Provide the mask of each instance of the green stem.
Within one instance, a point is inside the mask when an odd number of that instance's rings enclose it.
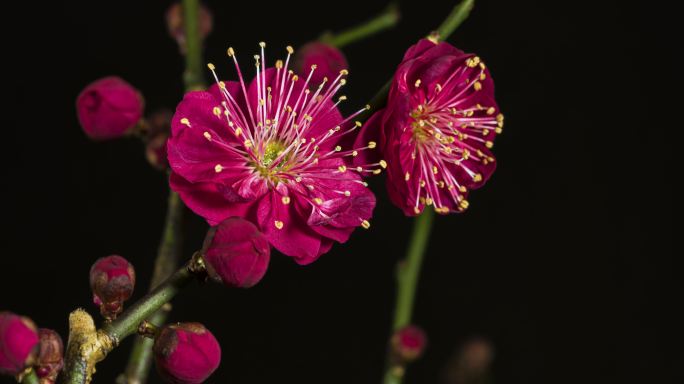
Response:
[[[204,88],[204,84],[202,58],[202,43],[199,30],[199,0],[182,0],[184,28],[186,39],[186,66],[184,76],[185,87],[186,91]]]
[[[39,384],[40,382],[38,377],[34,370],[30,370],[30,371],[22,376],[19,382],[23,384]]]
[[[395,331],[407,325],[411,322],[412,313],[415,299],[415,294],[423,259],[428,242],[434,216],[434,210],[427,206],[423,213],[415,218],[413,231],[405,259],[399,263],[397,270],[397,280],[398,290],[395,303],[395,312],[393,326],[393,330]]]
[[[168,198],[166,219],[151,282],[150,289],[155,288],[167,278],[177,268],[180,252],[182,215],[184,207],[177,193],[171,191]],[[125,372],[117,380],[118,384],[135,383],[145,383],[151,365],[153,340],[139,336],[135,340]],[[165,323],[170,308],[164,306],[158,310],[147,320],[153,324],[160,325]]]
[[[185,71],[183,75],[183,79],[186,92],[205,88],[202,61],[203,56],[202,49],[202,43],[199,30],[199,0],[182,0],[184,29],[186,37]],[[166,222],[163,237],[161,242],[153,276],[151,286],[153,288],[166,278],[176,267],[180,240],[180,222],[182,218],[183,205],[175,192],[171,191],[169,197]],[[145,382],[151,365],[153,340],[139,336],[135,341],[125,373],[117,379],[119,384],[133,383],[140,384]],[[160,325],[164,323],[168,315],[168,311],[163,308],[155,312],[148,320],[151,324]]]
[[[414,228],[405,259],[399,263],[397,271],[397,284],[398,290],[395,303],[395,310],[392,330],[395,331],[411,323],[415,298],[421,267],[432,225],[434,213],[433,209],[427,209],[415,219]],[[464,0],[457,5],[452,10],[436,31],[437,35],[430,36],[444,42],[454,31],[468,16],[474,4],[474,0]],[[392,351],[389,349],[386,361],[386,370],[383,380],[385,384],[401,384],[406,367],[400,363],[392,362]],[[390,82],[376,95],[371,104],[371,111],[385,104]]]
[[[437,36],[429,36],[437,39],[444,42],[469,15],[474,4],[474,0],[463,0],[462,2],[455,6],[447,17],[437,29]],[[392,79],[390,79],[374,96],[369,103],[370,109],[357,116],[360,121],[366,121],[373,113],[386,105],[386,101],[391,85]]]
[[[395,4],[390,4],[383,12],[371,20],[345,30],[336,34],[328,33],[321,36],[320,41],[334,46],[340,48],[357,41],[361,40],[384,30],[389,29],[395,26],[399,20],[400,15],[398,8]]]
[[[173,298],[194,276],[189,270],[186,265],[174,273],[161,284],[126,310],[126,311],[115,320],[103,327],[102,331],[117,344],[126,337],[136,333],[140,324]]]
[[[438,38],[443,41],[447,39],[462,23],[469,15],[474,5],[474,0],[464,0],[453,8],[451,12],[438,28],[437,31],[439,35]]]

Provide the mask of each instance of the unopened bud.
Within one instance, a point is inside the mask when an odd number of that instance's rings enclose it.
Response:
[[[409,325],[400,329],[393,334],[391,341],[392,352],[395,359],[402,363],[412,362],[419,358],[424,352],[427,342],[427,338],[425,332],[420,327],[413,325]]]
[[[250,222],[240,218],[235,217],[224,220],[217,226],[210,229],[205,240],[202,255],[209,277],[230,287],[250,288],[259,282],[265,274],[270,260],[270,246],[264,235]]]
[[[133,267],[127,260],[120,256],[116,255],[111,255],[97,260],[90,269],[90,282],[94,303],[100,307],[100,311],[104,318],[110,320],[115,318],[123,309],[123,302],[127,300],[132,295],[135,284],[135,272]]]
[[[52,330],[43,328],[39,329],[40,343],[40,347],[38,357],[35,368],[35,371],[39,378],[41,384],[54,384],[64,364],[63,359],[63,343],[59,334]]]
[[[294,59],[294,71],[305,78],[308,76],[312,68],[315,67],[310,82],[310,87],[316,87],[320,85],[326,77],[331,81],[337,78],[342,71],[348,68],[348,63],[343,53],[335,47],[318,41],[313,41],[304,45],[296,51]]]
[[[168,133],[160,132],[151,137],[151,138],[146,144],[146,157],[149,163],[155,168],[162,171],[168,169],[167,150],[167,141],[169,136]]]
[[[84,131],[92,140],[105,140],[121,137],[133,130],[140,121],[144,107],[144,101],[140,92],[120,77],[110,76],[98,80],[86,86],[78,96],[76,102],[77,116]]]
[[[153,349],[157,369],[160,374],[167,382],[175,384],[192,384],[204,382],[216,369],[220,363],[221,355],[220,346],[212,333],[199,323],[178,323],[176,324],[168,325],[161,329],[155,341]]]
[[[181,53],[185,55],[186,49],[186,37],[182,4],[179,2],[172,5],[167,9],[165,17],[169,34],[173,39],[177,41]],[[199,23],[198,27],[201,40],[204,40],[211,32],[213,28],[213,16],[210,10],[202,4],[199,5]]]
[[[13,375],[19,375],[24,369],[33,365],[36,359],[39,348],[39,340],[38,331],[33,321],[28,318],[20,316],[10,312],[0,312],[0,374]]]

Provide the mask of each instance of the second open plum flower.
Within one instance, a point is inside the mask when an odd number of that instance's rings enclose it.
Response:
[[[256,78],[249,84],[245,83],[233,48],[228,49],[228,56],[234,61],[239,82],[222,82],[216,75],[213,64],[209,64],[217,83],[208,90],[188,93],[178,106],[172,121],[172,135],[168,144],[168,158],[172,171],[171,186],[191,209],[214,225],[231,216],[243,217],[255,223],[274,247],[301,264],[308,264],[330,249],[334,241],[344,243],[357,226],[367,227],[376,201],[373,193],[367,188],[362,176],[379,172],[385,161],[351,166],[353,158],[363,151],[375,147],[375,143],[366,143],[355,148],[342,148],[343,142],[352,142],[347,135],[358,130],[361,124],[353,119],[368,107],[343,118],[337,107],[346,97],[333,98],[345,83],[346,70],[341,71],[333,80],[325,78],[321,84],[309,83],[316,66],[302,79],[288,68],[293,50],[289,46],[286,61],[277,60],[274,68],[266,68],[265,43],[260,43],[261,54],[255,56]]]

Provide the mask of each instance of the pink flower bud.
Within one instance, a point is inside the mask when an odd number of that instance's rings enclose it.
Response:
[[[233,217],[225,220],[217,226],[210,229],[205,239],[203,250],[203,256],[209,276],[214,280],[231,287],[249,288],[258,283],[266,273],[270,258],[270,246],[264,235],[250,222],[240,218]]]
[[[221,355],[220,346],[212,333],[199,323],[179,323],[172,325],[167,325],[160,332],[155,341],[153,349],[156,365],[160,374],[168,383],[177,384],[191,384],[204,382],[216,369],[220,363]]]
[[[10,312],[0,312],[0,374],[12,375],[16,375],[23,371],[26,367],[31,366],[34,362],[38,353],[39,341],[38,330],[34,323],[29,319]]]
[[[144,107],[144,100],[139,91],[119,77],[109,76],[98,80],[88,85],[78,96],[76,103],[78,118],[85,133],[93,140],[104,140],[116,138],[123,136],[135,127],[141,118]]]
[[[38,358],[36,363],[35,370],[39,378],[41,384],[54,384],[60,371],[64,365],[63,358],[63,343],[59,334],[52,330],[43,328],[39,329],[40,343]]]
[[[180,50],[182,54],[185,54],[186,48],[186,40],[183,15],[183,8],[181,3],[175,3],[168,8],[165,16],[168,30],[170,36],[177,41]],[[213,16],[210,10],[202,4],[200,4],[199,11],[199,29],[200,39],[203,40],[210,34],[213,28]]]
[[[340,71],[348,68],[348,63],[343,53],[335,47],[318,41],[314,41],[306,44],[296,51],[294,59],[294,71],[305,78],[306,78],[312,69],[313,64],[316,67],[309,83],[311,87],[318,87],[327,76],[329,82],[335,79],[340,73]]]
[[[90,282],[94,303],[100,307],[101,314],[107,319],[114,319],[123,309],[123,302],[127,300],[132,295],[135,284],[135,272],[133,267],[127,260],[120,256],[116,255],[111,255],[97,260],[90,269]]]
[[[412,362],[419,358],[423,353],[427,343],[427,338],[425,332],[420,327],[413,325],[409,325],[400,329],[394,333],[391,340],[392,350],[396,359],[403,362]]]

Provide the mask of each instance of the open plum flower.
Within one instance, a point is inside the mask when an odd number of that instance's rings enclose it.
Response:
[[[497,167],[491,149],[495,136],[502,131],[503,118],[494,99],[494,85],[488,70],[480,58],[472,54],[467,54],[447,43],[437,43],[429,39],[422,39],[407,51],[393,78],[386,107],[373,115],[357,138],[357,142],[378,141],[379,153],[367,152],[358,157],[357,161],[370,161],[372,156],[380,154],[387,160],[387,188],[390,200],[408,216],[418,215],[427,206],[433,205],[437,213],[461,212],[468,207],[468,190],[482,187]]]
[[[278,60],[273,68],[266,68],[264,53],[265,44],[261,43],[261,54],[255,56],[256,78],[246,85],[232,47],[227,51],[236,66],[239,82],[223,82],[217,78],[213,65],[209,64],[217,83],[208,90],[187,93],[177,109],[172,121],[172,135],[168,143],[168,158],[172,172],[170,184],[188,206],[214,226],[230,216],[243,217],[253,222],[266,237],[271,245],[300,264],[308,264],[330,249],[334,241],[344,243],[357,226],[368,227],[376,197],[367,188],[361,176],[378,172],[384,161],[352,166],[352,158],[375,145],[366,143],[355,148],[342,148],[342,142],[350,142],[347,135],[357,132],[361,124],[353,120],[364,108],[344,119],[338,110],[338,104],[345,99],[344,95],[333,101],[335,95],[345,83],[346,70],[341,71],[334,79],[325,79],[312,90],[310,82],[316,67],[312,66],[307,78],[301,78],[288,68],[293,50],[289,46],[286,61]]]

